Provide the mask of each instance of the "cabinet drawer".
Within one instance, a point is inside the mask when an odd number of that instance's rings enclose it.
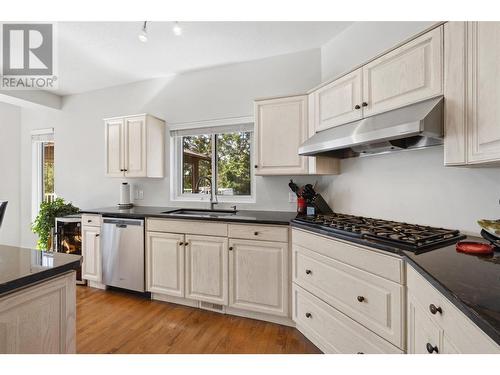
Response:
[[[301,247],[294,244],[293,249],[293,278],[294,282],[321,299],[400,348],[404,348],[404,342],[403,338],[404,326],[403,313],[404,289],[402,285],[396,283],[337,261]]]
[[[178,220],[160,219],[156,219],[152,218],[147,220],[146,229],[147,231],[176,233],[187,234],[205,235],[227,237],[227,224],[203,221]]]
[[[85,226],[100,226],[101,224],[101,215],[91,215],[86,214],[82,215],[82,225]]]
[[[273,241],[284,242],[288,242],[288,226],[274,226],[252,225],[245,225],[229,224],[228,227],[229,233],[229,237],[232,238],[248,239],[257,240]]]
[[[446,337],[455,346],[457,351],[464,353],[500,353],[500,347],[444,296],[426,280],[412,267],[407,265],[408,293],[416,303],[421,306],[427,317],[443,330]],[[435,311],[431,304],[440,309],[440,311]],[[435,313],[431,313],[431,308]]]
[[[322,350],[326,353],[342,353],[346,354],[361,353],[380,353],[395,354],[402,353],[402,351],[322,301],[298,286],[293,284],[293,318],[296,323],[299,330]]]
[[[296,229],[292,229],[292,244],[306,248],[344,263],[369,272],[387,279],[400,283],[404,283],[404,263],[400,257],[380,253],[373,249],[351,244],[344,241]]]

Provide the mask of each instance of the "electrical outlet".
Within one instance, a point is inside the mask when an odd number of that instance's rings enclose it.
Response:
[[[297,201],[297,195],[293,192],[289,192],[289,202],[292,203],[296,203]]]
[[[139,189],[135,190],[135,199],[138,200],[143,200],[144,198],[144,193],[142,189]]]

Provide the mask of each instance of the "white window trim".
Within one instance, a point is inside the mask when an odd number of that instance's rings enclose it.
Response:
[[[33,139],[38,136],[42,138],[45,136],[54,136],[54,128],[50,128],[46,129],[39,129],[31,131],[32,154],[31,195],[31,210],[32,220],[33,222],[39,212],[40,205],[43,200],[43,193],[42,189],[43,177],[43,168],[41,164],[42,154],[42,146],[43,141],[37,141]]]
[[[174,136],[170,135],[170,148],[171,152],[170,159],[170,169],[172,172],[170,182],[171,201],[186,202],[210,202],[210,194],[187,194],[182,192],[182,137]],[[254,170],[251,165],[254,165],[254,132],[251,132],[250,157],[251,195],[244,196],[238,195],[233,196],[227,195],[215,195],[216,186],[211,186],[214,193],[214,201],[221,203],[240,203],[244,204],[256,202],[256,187]],[[243,124],[253,122],[253,117],[240,117],[234,118],[211,120],[193,123],[174,124],[170,126],[170,131],[175,130],[182,130],[219,127]],[[212,175],[215,175],[215,161],[212,160]]]

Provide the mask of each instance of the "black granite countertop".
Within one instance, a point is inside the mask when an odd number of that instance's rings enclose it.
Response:
[[[432,250],[419,254],[389,246],[379,245],[369,240],[353,238],[348,236],[342,236],[307,225],[292,222],[291,226],[317,233],[394,253],[401,256],[415,269],[500,346],[500,251],[496,251],[493,255],[485,256],[471,255],[457,252],[455,244]],[[467,241],[488,242],[481,238],[468,236]]]
[[[120,209],[117,207],[110,207],[81,210],[81,213],[101,214],[104,216],[109,216],[127,218],[143,218],[150,217],[169,218],[193,220],[223,221],[226,222],[239,222],[259,224],[289,225],[291,220],[295,218],[296,212],[261,211],[239,210],[234,214],[225,216],[213,217],[205,217],[183,216],[166,213],[181,209],[180,207],[162,207],[140,206],[135,206],[130,209]],[[183,208],[190,209],[196,210],[196,208]]]
[[[12,292],[17,289],[25,287],[31,284],[38,283],[47,279],[77,268],[81,265],[82,257],[78,255],[52,252],[48,252],[11,246],[0,245],[0,296],[6,293]]]

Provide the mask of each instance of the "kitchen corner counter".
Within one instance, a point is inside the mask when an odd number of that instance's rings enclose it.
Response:
[[[100,214],[104,216],[108,216],[126,218],[134,218],[138,219],[150,217],[186,220],[217,221],[230,222],[236,222],[260,224],[283,225],[289,225],[291,221],[296,217],[296,212],[268,211],[261,211],[239,210],[233,215],[229,216],[211,217],[199,217],[175,215],[164,212],[179,210],[181,207],[162,207],[140,206],[135,206],[130,209],[120,209],[117,207],[110,207],[80,210],[84,214]]]
[[[77,255],[52,252],[47,252],[31,249],[2,245],[0,245],[0,296],[34,284],[42,282],[48,279],[76,269],[81,265],[82,257]]]
[[[386,246],[381,247],[369,240],[353,238],[348,236],[342,236],[300,223],[291,222],[292,227],[374,248],[396,254],[402,257],[420,274],[492,339],[500,346],[500,251],[496,251],[493,255],[485,256],[471,255],[457,252],[455,244],[418,254],[408,251]],[[481,238],[468,236],[467,241],[487,242]]]

